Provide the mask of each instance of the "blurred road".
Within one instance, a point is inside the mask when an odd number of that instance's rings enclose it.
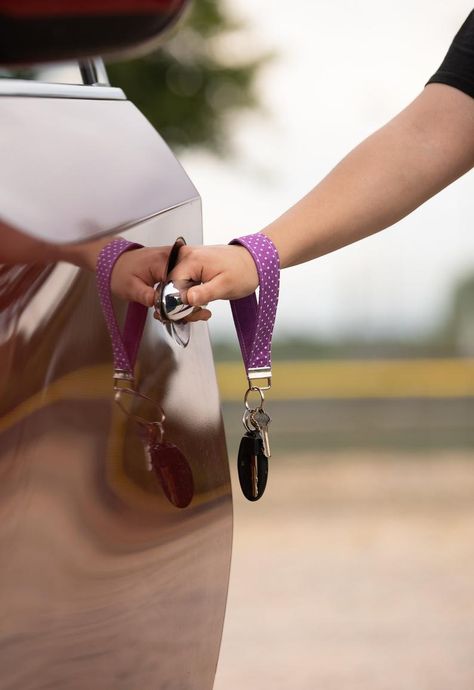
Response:
[[[272,417],[271,432],[272,446],[277,457],[282,457],[281,452],[305,452],[314,449],[354,449],[381,448],[405,451],[425,451],[431,449],[471,449],[474,453],[474,398],[444,399],[376,399],[346,400],[342,399],[288,400],[273,400],[269,395],[268,409]],[[230,445],[238,444],[242,431],[242,426],[239,422],[242,415],[242,402],[224,402],[223,409],[226,431]]]
[[[234,474],[235,504],[235,531],[233,564],[222,650],[214,690],[360,690],[472,690],[474,686],[474,457],[465,450],[409,453],[402,451],[301,453],[293,457],[273,457],[268,491],[258,504],[247,503],[239,494]]]

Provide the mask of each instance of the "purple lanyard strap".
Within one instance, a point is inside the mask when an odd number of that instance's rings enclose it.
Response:
[[[96,275],[99,297],[113,349],[114,367],[114,379],[121,379],[133,381],[135,364],[139,347],[143,332],[148,311],[147,307],[135,302],[129,303],[122,335],[114,310],[111,297],[110,284],[112,271],[117,260],[124,252],[144,246],[121,238],[117,238],[111,242],[102,249],[97,260]]]
[[[240,244],[248,250],[254,261],[257,269],[259,281],[259,298],[258,303],[255,293],[243,298],[231,301],[231,308],[249,384],[250,389],[258,379],[267,379],[267,385],[259,388],[264,390],[271,387],[271,345],[279,294],[280,272],[280,264],[278,252],[271,239],[265,235],[256,233],[232,240],[231,244]]]
[[[232,312],[250,388],[257,379],[267,379],[267,389],[271,384],[271,345],[279,294],[280,266],[278,253],[271,239],[265,235],[258,233],[235,239],[230,244],[240,244],[248,250],[256,265],[259,281],[259,298],[258,303],[255,293],[243,298],[231,301]],[[110,285],[111,274],[117,260],[125,252],[142,246],[119,237],[106,245],[99,254],[96,270],[98,292],[107,327],[112,343],[114,363],[114,378],[133,380],[134,367],[148,311],[145,306],[131,301],[128,307],[122,334],[114,312],[111,296]]]
[[[134,383],[134,368],[148,312],[148,307],[135,302],[129,302],[122,334],[116,318],[112,302],[110,288],[111,275],[117,259],[126,251],[141,248],[141,244],[133,243],[118,237],[102,249],[97,260],[96,274],[99,297],[107,327],[112,343],[114,366],[114,382],[115,402],[124,414],[138,425],[140,436],[144,445],[147,469],[154,470],[169,501],[179,508],[186,508],[194,496],[194,484],[192,472],[188,462],[177,446],[172,443],[164,441],[164,430],[165,414],[159,403],[138,390]],[[122,403],[124,396],[132,396],[133,400],[146,405],[147,414],[143,416],[133,411],[133,405]],[[150,402],[154,410],[154,418],[150,419]]]

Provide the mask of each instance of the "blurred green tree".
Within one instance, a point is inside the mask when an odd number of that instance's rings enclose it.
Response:
[[[232,116],[243,110],[261,107],[257,86],[257,77],[264,64],[271,58],[270,54],[262,54],[237,61],[228,57],[225,47],[226,38],[237,35],[245,30],[245,25],[230,16],[227,8],[222,0],[193,0],[187,14],[172,37],[158,50],[141,58],[108,64],[107,69],[111,83],[122,88],[129,98],[143,113],[174,149],[204,148],[220,155],[232,153],[231,138]]]

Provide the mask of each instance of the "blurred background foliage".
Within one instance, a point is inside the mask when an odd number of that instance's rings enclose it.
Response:
[[[431,358],[474,357],[474,274],[467,273],[455,284],[444,316],[433,330],[413,338],[406,337],[378,339],[371,337],[364,339],[354,337],[350,338],[318,339],[305,336],[280,337],[273,344],[272,350],[275,360],[345,359],[408,358]],[[216,339],[214,343],[214,354],[217,361],[232,361],[239,360],[241,356],[238,344],[234,339]]]
[[[247,55],[247,51],[239,50],[239,58],[227,47],[236,37],[244,41],[246,25],[232,16],[227,5],[220,0],[194,0],[174,33],[160,49],[140,58],[108,64],[107,69],[111,83],[123,89],[174,150],[198,148],[209,150],[220,155],[232,154],[232,128],[233,116],[243,111],[262,107],[258,93],[257,82],[261,69],[272,58],[272,54]]]

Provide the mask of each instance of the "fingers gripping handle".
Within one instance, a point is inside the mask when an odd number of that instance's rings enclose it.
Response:
[[[186,303],[186,294],[188,289],[201,283],[189,280],[166,281],[168,276],[177,264],[180,248],[186,244],[184,238],[179,237],[176,241],[171,250],[164,275],[163,281],[157,284],[155,291],[155,312],[159,319],[164,323],[175,322],[180,322],[195,311],[196,308]]]
[[[112,272],[116,262],[124,252],[144,246],[121,238],[116,238],[104,247],[98,257],[96,271],[97,284],[100,301],[111,340],[114,360],[115,378],[133,381],[133,371],[147,315],[147,307],[135,302],[130,302],[128,306],[123,331],[121,332],[113,307],[110,286]],[[188,281],[167,282],[167,275],[176,265],[180,248],[185,244],[184,238],[178,238],[170,251],[163,281],[156,286],[155,295],[155,308],[165,325],[174,322],[178,324],[196,309],[184,302],[187,289],[196,283]],[[182,333],[177,342],[183,344],[189,342],[189,333],[185,339]]]

